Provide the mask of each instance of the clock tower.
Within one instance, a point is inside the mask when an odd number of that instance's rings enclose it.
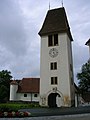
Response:
[[[41,44],[40,69],[40,105],[42,106],[55,107],[59,107],[63,106],[70,107],[73,105],[74,105],[74,86],[73,73],[73,69],[72,52],[72,48],[71,44],[73,40],[72,37],[66,14],[64,7],[60,7],[62,8],[53,9],[48,11],[45,19],[41,29],[39,32],[39,34],[41,38]]]

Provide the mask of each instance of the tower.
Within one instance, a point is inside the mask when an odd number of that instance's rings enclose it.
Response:
[[[10,84],[10,101],[14,101],[17,100],[16,95],[16,93],[18,89],[18,84],[14,79]]]
[[[41,29],[39,32],[39,34],[41,38],[41,47],[40,66],[40,105],[43,106],[55,107],[66,106],[70,107],[71,106],[74,104],[74,87],[73,74],[73,70],[72,53],[72,49],[71,42],[73,41],[69,26],[66,14],[64,7],[60,8],[54,9],[48,11],[45,19]]]

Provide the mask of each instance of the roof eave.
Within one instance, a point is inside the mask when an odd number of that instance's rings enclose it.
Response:
[[[84,44],[88,46],[90,45],[90,39]]]
[[[73,39],[70,31],[66,29],[63,30],[50,32],[41,32],[37,33],[42,37],[43,36],[54,34],[59,33],[67,33],[71,41],[73,41]]]
[[[17,93],[40,93],[37,91],[17,91]]]

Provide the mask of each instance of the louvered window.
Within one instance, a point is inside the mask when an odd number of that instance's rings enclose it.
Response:
[[[58,34],[53,34],[55,35],[49,35],[48,38],[48,44],[49,48],[51,46],[57,46],[58,44]]]

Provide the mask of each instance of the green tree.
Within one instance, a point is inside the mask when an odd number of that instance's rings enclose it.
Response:
[[[79,86],[80,90],[85,91],[86,91],[90,90],[90,61],[88,61],[88,62],[82,65],[81,72],[79,73],[77,73],[77,78],[79,81]]]
[[[11,74],[11,72],[7,70],[4,70],[0,71],[0,99],[1,101],[5,100],[9,100],[10,88],[10,81],[12,77]]]
[[[6,86],[2,85],[1,84],[0,91],[0,100],[6,100],[7,98],[7,92],[8,90]]]

